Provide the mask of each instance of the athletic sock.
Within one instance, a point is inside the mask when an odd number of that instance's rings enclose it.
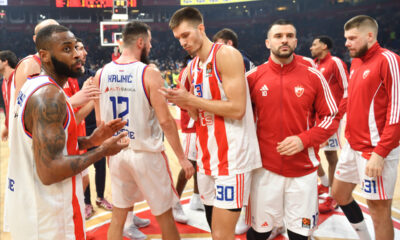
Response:
[[[319,177],[320,180],[322,185],[326,187],[329,186],[329,180],[326,174],[323,174],[325,175]]]
[[[362,212],[359,206],[354,199],[352,202],[347,205],[341,206],[340,207],[351,224],[353,228],[361,239],[366,240],[370,240],[371,238],[368,231]]]

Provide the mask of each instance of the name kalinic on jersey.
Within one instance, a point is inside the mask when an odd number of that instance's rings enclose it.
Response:
[[[132,83],[132,80],[133,76],[131,75],[119,75],[111,74],[113,75],[108,75],[108,82],[126,83]]]

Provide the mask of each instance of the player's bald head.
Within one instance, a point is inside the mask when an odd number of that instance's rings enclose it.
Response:
[[[36,39],[36,36],[40,30],[50,25],[59,25],[59,24],[56,20],[52,19],[48,19],[44,20],[39,23],[35,26],[33,39],[35,43]]]
[[[378,25],[377,21],[373,18],[369,16],[365,15],[359,15],[352,18],[345,23],[344,28],[345,31],[348,31],[354,28],[356,28],[361,32],[371,32],[373,33],[375,38],[377,38],[378,32]]]

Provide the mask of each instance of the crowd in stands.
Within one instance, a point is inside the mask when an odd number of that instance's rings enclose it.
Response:
[[[310,52],[309,48],[314,37],[320,35],[327,35],[334,39],[334,45],[332,54],[341,58],[348,64],[351,60],[344,45],[345,41],[343,34],[343,26],[344,22],[356,13],[352,12],[337,14],[326,16],[313,12],[306,16],[285,14],[279,17],[290,19],[295,23],[297,30],[298,45],[296,51],[299,55],[310,56]],[[178,70],[186,54],[177,41],[170,30],[152,30],[152,49],[150,55],[150,60],[158,66],[161,71],[168,74]],[[230,22],[226,21],[225,27],[231,28],[238,33],[239,41],[239,49],[243,50],[256,65],[263,64],[268,58],[268,52],[265,46],[266,30],[269,24],[268,22],[252,24],[246,23],[242,25],[230,26]],[[390,8],[380,8],[378,4],[376,9],[372,9],[367,12],[357,12],[357,14],[366,14],[376,18],[380,25],[378,40],[385,47],[399,54],[400,50],[400,7]],[[28,29],[22,32],[8,31],[4,27],[0,29],[0,49],[4,50],[8,49],[16,53],[19,58],[35,53],[35,49],[32,39],[33,29]],[[111,61],[112,47],[102,47],[100,44],[100,34],[89,31],[75,31],[72,29],[76,36],[84,40],[88,53],[88,66],[94,70],[98,69],[106,63]],[[213,25],[206,22],[207,32],[210,38],[223,27],[213,27]]]

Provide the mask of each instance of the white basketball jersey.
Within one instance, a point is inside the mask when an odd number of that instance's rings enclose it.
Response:
[[[17,97],[13,112],[11,112],[12,119],[11,124],[11,138],[10,159],[8,168],[7,193],[8,198],[6,203],[8,223],[12,238],[16,240],[21,239],[85,239],[83,211],[84,211],[82,182],[80,174],[57,183],[49,185],[44,185],[37,174],[36,165],[33,152],[32,138],[30,133],[25,129],[24,118],[24,113],[26,105],[31,95],[41,88],[45,87],[52,84],[59,87],[60,91],[64,91],[56,83],[47,76],[40,76],[28,80],[23,86]],[[65,146],[63,151],[64,155],[73,155],[77,154],[77,134],[75,118],[73,111],[69,103],[66,103],[67,107],[67,118],[64,125],[65,133]]]
[[[164,150],[162,139],[162,131],[154,110],[151,105],[145,88],[144,77],[147,65],[138,61],[125,64],[119,64],[115,62],[111,62],[104,66],[100,78],[100,104],[101,120],[107,122],[116,118],[121,118],[128,121],[121,131],[127,131],[130,142],[130,149],[140,151],[159,152]]]
[[[197,148],[198,152],[197,159],[198,170],[206,175],[219,176],[239,174],[250,171],[261,166],[261,160],[256,133],[254,120],[247,82],[246,80],[246,110],[245,114],[241,120],[236,120],[220,116],[200,109],[198,119],[196,122],[197,142]],[[227,98],[223,88],[221,79],[219,77],[216,62],[216,53],[222,44],[214,44],[207,59],[204,63],[200,63],[199,57],[195,57],[191,63],[190,68],[192,79],[194,86],[194,94],[198,97],[210,100],[215,100],[226,101]]]

